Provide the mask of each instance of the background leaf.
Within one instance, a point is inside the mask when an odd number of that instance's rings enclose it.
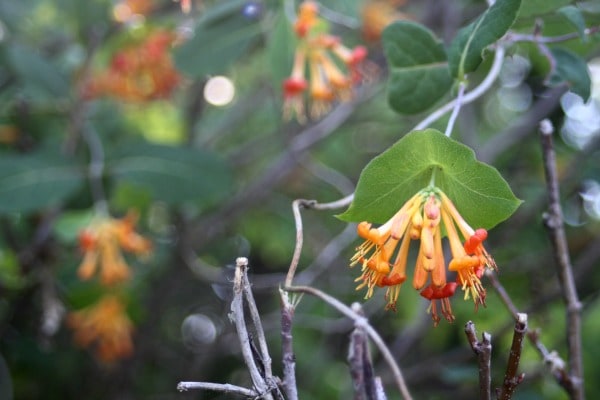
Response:
[[[11,69],[25,85],[25,93],[32,97],[51,98],[67,96],[69,87],[66,79],[55,65],[31,48],[18,44],[12,44],[8,49],[8,61]]]
[[[586,62],[579,56],[565,49],[557,47],[550,49],[555,61],[555,68],[548,80],[549,85],[557,85],[566,82],[569,86],[571,91],[582,97],[585,102],[589,99],[591,91],[591,80]]]
[[[431,31],[419,24],[401,20],[390,25],[384,30],[382,38],[385,53],[390,69],[390,75],[388,83],[388,100],[391,107],[397,112],[410,114],[424,111],[438,101],[449,89],[452,83],[449,73],[444,49],[442,44]]]
[[[585,35],[586,23],[581,11],[578,7],[571,5],[560,8],[557,12],[561,15],[564,16],[576,29],[579,35],[583,41],[588,41],[587,35]]]
[[[420,190],[428,186],[433,172],[435,170],[435,185],[447,194],[468,223],[475,227],[491,228],[509,217],[522,202],[516,198],[508,185],[495,168],[476,160],[474,152],[470,148],[451,139],[433,128],[422,131],[414,131],[408,134],[386,151],[371,161],[361,173],[353,202],[348,210],[338,217],[346,221],[383,223],[399,210],[406,201]]]
[[[475,21],[469,25],[461,29],[451,44],[449,50],[449,56],[450,70],[452,75],[460,80],[464,79],[464,75],[475,70],[481,64],[484,49],[504,36],[515,20],[521,4],[521,0],[498,0],[490,7]]]
[[[232,182],[230,171],[222,159],[213,153],[196,149],[146,144],[135,144],[120,149],[110,165],[112,174],[116,177],[118,183],[128,183],[149,191],[153,199],[173,204],[193,203],[202,206],[208,206],[223,198],[230,193]]]
[[[222,4],[203,16],[196,27],[193,37],[174,50],[174,59],[177,67],[183,72],[192,77],[202,77],[209,74],[223,73],[229,66],[233,62],[243,55],[262,30],[256,17],[245,16],[244,11],[245,1],[230,1]]]
[[[69,160],[57,154],[43,151],[22,156],[12,155],[3,155],[0,159],[0,212],[29,212],[55,205],[69,197],[83,185],[84,179],[83,171]]]
[[[294,52],[296,45],[296,37],[291,23],[282,10],[277,13],[267,46],[269,66],[267,66],[271,73],[273,82],[281,82],[289,75],[292,68]]]
[[[564,6],[571,4],[573,2],[570,0],[527,0],[523,2],[519,11],[519,18],[524,18],[550,13]]]

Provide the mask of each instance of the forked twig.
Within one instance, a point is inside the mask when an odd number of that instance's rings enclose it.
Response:
[[[403,375],[392,354],[383,340],[376,331],[369,323],[366,317],[360,315],[350,308],[335,298],[315,288],[304,286],[294,286],[290,287],[285,287],[284,290],[291,292],[310,294],[322,300],[326,303],[334,308],[347,317],[353,320],[355,324],[361,326],[366,332],[381,353],[391,370],[399,390],[404,399],[408,400],[412,400],[412,397],[405,382]]]
[[[574,280],[572,266],[564,226],[562,211],[560,204],[559,183],[552,137],[554,129],[549,119],[540,122],[540,135],[548,195],[548,211],[544,216],[544,222],[549,234],[552,244],[557,266],[557,273],[563,296],[563,300],[566,306],[568,358],[569,362],[569,373],[572,385],[570,394],[572,399],[580,400],[584,398],[583,383],[583,368],[581,334],[581,310],[582,306],[579,300]]]
[[[492,349],[491,336],[488,332],[483,332],[481,341],[478,340],[475,325],[471,320],[465,326],[465,333],[473,351],[477,356],[479,368],[480,400],[491,400],[491,353]]]
[[[513,339],[510,352],[502,388],[500,389],[498,398],[501,400],[510,400],[518,384],[522,382],[524,374],[518,374],[518,368],[520,361],[521,354],[523,346],[523,340],[528,330],[527,321],[527,314],[519,313],[515,323]]]

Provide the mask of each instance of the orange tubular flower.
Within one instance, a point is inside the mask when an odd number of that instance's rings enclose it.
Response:
[[[283,115],[285,119],[291,119],[294,115],[301,124],[305,121],[304,109],[305,91],[308,87],[307,96],[311,103],[310,114],[311,118],[319,118],[329,111],[335,100],[346,101],[352,98],[352,84],[360,83],[362,75],[360,65],[366,58],[367,53],[366,48],[359,46],[353,50],[343,46],[340,39],[327,33],[327,23],[319,17],[317,4],[312,1],[304,1],[300,6],[297,19],[294,25],[294,30],[298,39],[298,44],[295,54],[291,76],[283,82],[284,100]]]
[[[101,283],[105,285],[111,285],[125,281],[130,278],[130,270],[121,253],[121,249],[139,255],[146,255],[150,253],[152,248],[151,242],[134,231],[137,220],[137,215],[130,211],[123,219],[103,218],[96,221],[79,234],[80,247],[84,253],[84,258],[78,269],[78,277],[83,280],[88,280],[99,270]]]
[[[96,303],[84,309],[70,313],[67,318],[67,323],[74,332],[74,340],[77,345],[84,347],[95,347],[96,354],[101,361],[112,362],[130,356],[133,351],[133,345],[131,337],[133,330],[133,325],[125,311],[125,307],[115,295],[106,295]]]
[[[485,267],[496,268],[494,260],[481,244],[487,237],[487,232],[483,229],[473,230],[460,215],[451,201],[441,190],[435,187],[429,187],[419,192],[406,202],[398,212],[388,221],[378,228],[373,228],[370,223],[363,221],[358,226],[358,235],[366,240],[357,248],[356,254],[351,258],[351,266],[361,263],[363,273],[355,280],[360,282],[357,289],[367,288],[366,298],[371,297],[375,287],[387,287],[386,296],[387,304],[385,308],[395,310],[401,285],[407,279],[406,269],[410,240],[419,240],[419,250],[415,264],[412,283],[414,288],[420,291],[421,296],[431,301],[429,311],[436,327],[440,320],[437,303],[439,301],[441,314],[449,323],[455,320],[449,300],[459,285],[465,293],[465,300],[472,296],[476,309],[480,304],[485,306],[485,291],[480,280]],[[448,270],[457,273],[456,282],[447,282],[445,262],[442,243],[442,233],[446,231],[452,255]],[[389,261],[396,252],[393,263]]]

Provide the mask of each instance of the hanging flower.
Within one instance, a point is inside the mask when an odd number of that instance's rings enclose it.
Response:
[[[357,289],[367,288],[366,298],[372,297],[374,287],[386,287],[387,309],[395,309],[401,286],[407,278],[406,269],[410,241],[419,241],[419,248],[413,274],[412,285],[425,298],[431,301],[430,312],[435,326],[441,321],[438,312],[451,323],[454,319],[449,299],[453,296],[458,285],[463,290],[465,299],[472,298],[476,308],[480,305],[485,305],[486,292],[481,283],[484,268],[496,268],[496,264],[482,244],[487,237],[487,231],[480,229],[475,230],[467,224],[448,197],[439,188],[429,187],[420,191],[407,201],[392,218],[378,228],[374,228],[366,221],[359,223],[357,230],[359,236],[366,240],[358,247],[350,265],[362,264],[362,273],[357,279],[359,283]],[[447,270],[457,273],[455,282],[447,282],[446,264],[442,246],[443,231],[448,236],[452,257]],[[438,300],[440,304],[439,310],[437,304]]]
[[[103,285],[112,285],[129,279],[130,269],[122,254],[122,250],[139,255],[146,255],[150,253],[152,248],[151,242],[135,232],[135,226],[138,218],[136,213],[131,211],[122,219],[116,219],[107,217],[98,219],[79,234],[79,244],[84,254],[84,258],[78,269],[78,276],[83,280],[88,280],[99,270],[100,280]]]
[[[96,356],[103,362],[112,362],[130,356],[133,351],[133,345],[131,337],[133,330],[133,325],[126,313],[125,308],[120,299],[114,295],[105,295],[96,303],[84,309],[70,313],[67,317],[67,324],[74,332],[74,342],[81,347],[94,347]]]
[[[367,49],[359,45],[353,49],[344,46],[339,37],[328,34],[328,25],[318,14],[318,5],[312,1],[304,1],[300,6],[297,19],[294,25],[294,30],[298,39],[298,43],[295,53],[291,76],[283,81],[284,102],[283,113],[285,119],[290,119],[294,117],[301,123],[306,122],[305,103],[307,99],[310,104],[310,118],[319,118],[328,112],[335,100],[346,101],[352,98],[353,87],[362,80],[362,74],[361,63],[366,59]]]

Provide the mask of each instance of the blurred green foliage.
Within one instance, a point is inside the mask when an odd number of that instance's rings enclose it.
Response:
[[[0,399],[225,399],[229,396],[211,392],[177,393],[178,381],[206,381],[251,386],[233,326],[229,320],[232,264],[237,256],[250,257],[250,276],[269,342],[276,375],[281,373],[279,302],[277,294],[293,253],[296,233],[291,208],[293,198],[313,198],[325,203],[349,194],[366,164],[411,130],[433,104],[441,104],[456,94],[446,79],[440,91],[401,94],[421,102],[417,116],[399,116],[388,105],[387,78],[395,79],[394,61],[388,70],[381,41],[369,42],[369,74],[355,100],[332,110],[324,119],[303,125],[282,119],[281,81],[289,74],[295,46],[292,17],[297,1],[197,0],[188,15],[172,0],[153,0],[149,13],[117,22],[114,7],[135,2],[99,0],[0,0]],[[499,170],[523,204],[512,217],[490,231],[488,248],[500,266],[499,278],[518,308],[529,313],[531,329],[540,329],[541,342],[566,359],[564,304],[559,293],[551,247],[541,222],[547,205],[536,122],[548,116],[559,130],[565,118],[558,96],[545,84],[570,84],[573,91],[596,102],[599,95],[590,89],[586,63],[600,53],[599,33],[580,34],[600,24],[600,14],[590,1],[523,1],[512,30],[531,35],[540,20],[541,36],[576,35],[550,47],[559,64],[555,71],[540,47],[521,41],[510,47],[509,57],[524,57],[529,64],[520,83],[531,93],[531,103],[520,111],[508,106],[501,79],[483,98],[463,108],[453,136]],[[432,329],[424,300],[408,285],[402,288],[396,313],[385,311],[382,292],[363,304],[365,312],[395,354],[415,398],[477,398],[477,364],[462,331],[468,319],[493,336],[493,385],[500,386],[512,336],[513,320],[487,282],[487,306],[474,313],[472,303],[453,299],[456,322]],[[90,351],[76,346],[64,321],[67,312],[92,304],[106,290],[95,281],[79,281],[76,270],[82,258],[76,239],[104,199],[112,216],[123,216],[131,207],[141,213],[138,229],[154,241],[154,253],[147,261],[126,257],[135,277],[123,287],[128,313],[135,324],[133,356],[111,365],[100,363]],[[556,136],[563,211],[570,217],[567,232],[583,309],[585,385],[589,399],[600,392],[595,376],[600,369],[596,336],[599,320],[599,222],[579,196],[587,181],[600,177],[599,139],[582,150],[570,147]],[[295,312],[294,340],[300,398],[317,399],[349,398],[353,391],[346,360],[352,323],[321,302],[305,295]],[[112,96],[87,97],[86,81],[110,67],[114,54],[161,28],[180,34],[170,54],[182,80],[167,97],[135,103]],[[359,271],[347,267],[357,241],[345,235],[333,262],[310,265],[347,225],[329,212],[304,210],[304,245],[298,277],[349,304],[363,299],[354,289]],[[459,31],[487,9],[485,0],[416,1],[397,2],[398,8],[440,38],[447,48]],[[525,376],[515,399],[563,399],[567,397],[528,342],[520,364]],[[362,43],[363,6],[385,0],[323,1],[332,30],[349,43]],[[503,35],[515,15],[503,16],[498,34],[468,50],[470,88],[488,74],[491,62],[484,48]],[[214,75],[226,75],[237,89],[233,102],[221,108],[206,102],[202,93],[207,80]],[[375,372],[382,377],[389,399],[399,398],[382,356],[373,350]],[[195,313],[207,317],[199,332],[187,332],[183,320]],[[452,61],[464,53],[462,39],[450,52]],[[431,126],[443,131],[448,117]],[[206,331],[216,332],[211,340],[201,341]],[[461,35],[478,35],[471,27]],[[432,58],[445,63],[445,54]],[[347,116],[338,110],[352,107]]]

